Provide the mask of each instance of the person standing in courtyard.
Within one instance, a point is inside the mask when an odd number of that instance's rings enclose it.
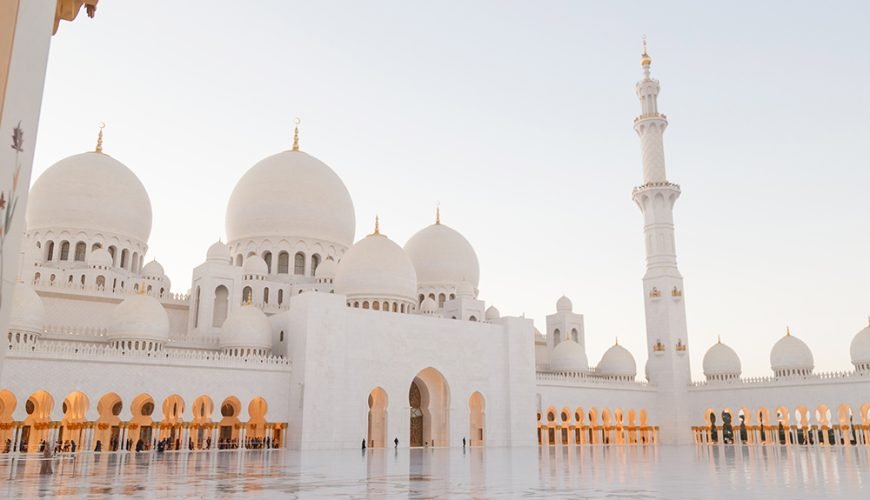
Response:
[[[394,440],[395,449],[397,449],[399,442],[398,438],[397,436]]]
[[[466,446],[466,439],[464,436],[462,439],[462,446],[464,450]]]

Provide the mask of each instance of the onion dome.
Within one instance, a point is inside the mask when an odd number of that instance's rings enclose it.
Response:
[[[563,295],[563,296],[559,298],[556,304],[556,308],[557,312],[562,313],[566,312],[569,313],[573,311],[573,306],[572,302],[568,297]]]
[[[227,207],[226,220],[226,233],[231,244],[241,240],[265,238],[310,239],[333,243],[345,248],[353,243],[356,223],[353,204],[349,193],[339,176],[322,161],[301,151],[291,150],[272,155],[255,164],[243,175],[234,188]]]
[[[420,287],[433,286],[456,286],[461,282],[466,281],[470,283],[473,289],[477,289],[479,282],[479,265],[476,253],[471,245],[460,233],[446,225],[440,223],[440,210],[435,223],[419,231],[408,240],[404,247],[415,267],[418,282]]]
[[[160,278],[166,277],[163,266],[158,262],[156,260],[152,260],[143,267],[141,273],[143,277]]]
[[[778,341],[773,347],[770,353],[770,359],[771,367],[776,376],[807,375],[811,374],[814,367],[814,361],[812,352],[806,344],[796,337],[791,335],[787,328],[787,334]]]
[[[207,262],[224,263],[230,263],[231,258],[228,246],[219,240],[211,245],[208,249],[206,259]]]
[[[396,300],[411,306],[416,303],[417,280],[414,267],[407,253],[399,246],[387,237],[379,232],[379,226],[376,220],[375,231],[355,244],[346,252],[337,267],[335,281],[336,293],[345,294],[350,300]]]
[[[28,231],[59,229],[116,235],[129,238],[145,244],[149,238],[152,222],[152,214],[149,196],[137,176],[127,167],[107,154],[99,152],[88,152],[66,158],[53,165],[38,178],[31,189],[27,206],[26,218]]]
[[[492,321],[500,319],[500,312],[495,306],[491,306],[486,309],[485,314],[485,319],[488,321]]]
[[[625,380],[633,380],[636,375],[636,363],[631,353],[622,346],[617,343],[605,352],[596,369],[597,374],[604,377]]]
[[[105,248],[97,248],[90,253],[88,257],[88,264],[91,268],[104,269],[110,269],[113,265],[113,258]]]
[[[426,297],[421,304],[420,308],[420,312],[425,315],[430,315],[436,313],[438,308],[437,304],[434,299],[430,297]]]
[[[243,267],[243,273],[246,275],[264,275],[268,274],[268,267],[264,259],[257,255],[250,255],[245,261]]]
[[[9,331],[15,333],[19,332],[36,336],[40,335],[44,332],[46,316],[45,308],[42,300],[30,285],[18,282],[13,289],[12,303],[9,324]]]
[[[115,347],[127,350],[159,350],[170,337],[170,325],[168,316],[164,308],[155,298],[140,293],[126,298],[112,310],[107,336]]]
[[[317,267],[315,271],[315,278],[321,281],[326,280],[330,280],[334,279],[337,267],[337,265],[335,261],[331,259],[327,259],[320,263]]]
[[[719,341],[707,350],[703,359],[703,372],[708,380],[726,380],[739,378],[742,371],[741,362],[736,352],[730,347]]]
[[[588,360],[584,349],[576,342],[570,339],[567,339],[558,344],[552,351],[550,359],[550,370],[557,372],[563,372],[576,373],[588,371]]]
[[[868,326],[857,333],[853,338],[850,347],[851,360],[857,371],[870,371],[870,318],[868,318]]]
[[[235,311],[231,312],[221,328],[219,342],[220,348],[225,352],[238,355],[253,354],[266,354],[271,351],[272,343],[271,327],[268,319],[261,309],[251,304],[245,304]]]

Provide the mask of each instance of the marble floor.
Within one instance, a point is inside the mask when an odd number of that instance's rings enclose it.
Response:
[[[40,496],[90,498],[130,496],[140,498],[406,498],[687,498],[870,498],[870,447],[790,448],[773,446],[629,447],[580,446],[563,448],[483,449],[416,449],[352,451],[231,451],[209,452],[80,454],[52,459],[53,475],[40,475],[41,461],[37,456],[13,458],[0,455],[0,498],[32,498]]]

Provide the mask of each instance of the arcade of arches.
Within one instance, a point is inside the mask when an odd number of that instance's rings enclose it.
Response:
[[[634,445],[657,444],[659,427],[649,425],[647,411],[631,409],[624,411],[620,408],[613,409],[607,408],[600,409],[592,407],[587,410],[577,406],[572,412],[567,406],[559,410],[552,406],[543,413],[537,412],[537,422],[538,444],[543,446],[593,444],[616,445]]]
[[[79,451],[130,451],[140,447],[145,451],[155,449],[161,441],[166,450],[188,449],[193,450],[218,449],[283,448],[286,423],[269,422],[266,418],[269,404],[260,396],[248,402],[248,421],[242,421],[239,417],[242,413],[242,401],[234,395],[223,399],[216,414],[214,400],[205,394],[195,398],[191,405],[176,393],[159,402],[144,392],[127,402],[114,392],[106,393],[93,400],[79,390],[66,395],[62,402],[62,419],[54,422],[51,416],[56,403],[54,396],[42,390],[33,393],[24,401],[26,417],[23,421],[15,421],[12,415],[20,401],[9,390],[1,390],[0,395],[0,447],[4,453],[15,452],[39,452],[46,443],[56,443],[64,449],[69,449],[70,443],[75,442]],[[96,403],[96,420],[89,420],[87,414]],[[121,418],[127,407],[129,418]]]
[[[774,407],[763,407],[752,409],[748,407],[730,408],[706,408],[703,417],[705,425],[692,427],[695,442],[701,444],[762,444],[819,446],[870,445],[870,401],[855,409],[848,405],[830,406],[822,404],[814,408],[802,405],[792,409],[784,406]]]

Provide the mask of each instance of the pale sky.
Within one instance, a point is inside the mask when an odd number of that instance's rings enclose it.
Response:
[[[640,78],[640,35],[648,33],[653,76],[662,82],[659,108],[671,121],[665,139],[668,178],[684,190],[675,212],[678,260],[684,279],[693,375],[700,380],[702,356],[718,335],[741,355],[744,376],[770,375],[769,350],[789,326],[814,351],[817,371],[851,369],[848,344],[870,315],[870,172],[867,149],[870,132],[870,2],[767,2],[461,2],[131,1],[103,0],[95,18],[64,22],[52,42],[33,178],[61,158],[94,148],[97,122],[106,121],[105,151],[132,168],[149,192],[154,213],[149,255],[163,263],[177,293],[189,290],[192,268],[203,261],[208,245],[224,235],[225,206],[235,183],[257,160],[291,147],[293,118],[301,116],[301,148],[327,163],[340,175],[352,195],[357,215],[357,240],[371,231],[375,214],[380,214],[382,231],[400,244],[433,220],[436,201],[441,203],[443,222],[463,233],[476,249],[481,265],[480,298],[509,315],[527,315],[542,329],[563,293],[585,317],[589,363],[595,365],[616,336],[636,357],[641,380],[646,357],[641,278],[644,271],[642,217],[629,194],[641,181],[640,149],[631,121],[640,111],[633,84]]]

